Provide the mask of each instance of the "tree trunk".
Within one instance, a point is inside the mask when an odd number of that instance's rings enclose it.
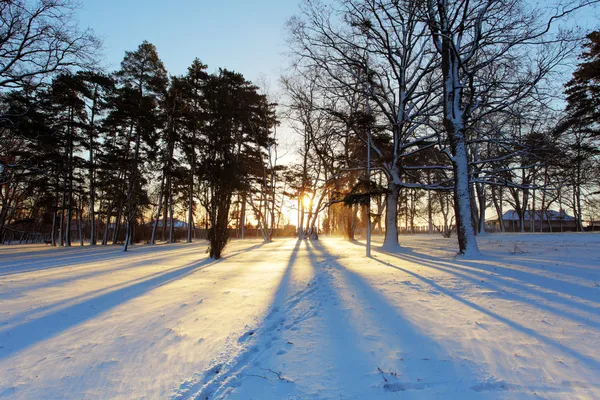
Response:
[[[80,246],[84,246],[83,234],[82,227],[83,218],[82,212],[83,214],[83,208],[81,202],[81,194],[79,195],[78,210],[78,222],[79,238]]]
[[[469,256],[476,256],[479,252],[473,227],[471,208],[471,199],[469,185],[469,168],[465,141],[463,132],[455,132],[452,136],[451,144],[453,152],[453,158],[452,162],[455,179],[454,191],[455,201],[455,214],[456,218],[457,234],[459,245],[459,254]]]
[[[469,186],[471,202],[471,213],[473,228],[475,235],[479,235],[479,228],[480,224],[479,217],[479,205],[476,188],[477,185],[475,183],[471,183]],[[473,176],[476,180],[479,174]]]
[[[90,184],[89,193],[89,199],[90,203],[89,207],[90,219],[90,246],[95,246],[97,243],[95,227],[95,188],[94,165],[94,135],[95,131],[94,124],[98,91],[96,87],[94,92],[89,129],[89,161],[90,165],[89,170],[89,180]]]
[[[107,210],[107,212],[105,226],[102,242],[102,246],[106,246],[108,241],[108,236],[111,218],[112,218],[112,203]]]
[[[173,198],[172,189],[170,186],[169,191],[169,223],[170,221],[169,230],[169,238],[168,243],[174,243],[174,213]]]
[[[65,242],[64,240],[65,236],[64,232],[65,210],[66,194],[66,190],[63,189],[63,192],[61,206],[61,218],[59,224],[59,230],[60,246],[63,247]]]
[[[192,234],[194,222],[193,219],[193,189],[194,185],[193,184],[194,176],[192,172],[189,187],[188,210],[188,216],[187,237],[186,242],[188,243],[192,243]]]
[[[454,175],[454,204],[459,250],[458,254],[472,257],[479,255],[471,211],[472,199],[470,190],[469,161],[466,145],[465,128],[465,122],[468,118],[465,107],[469,107],[463,95],[465,85],[460,78],[460,60],[453,42],[453,35],[445,19],[446,16],[441,16],[441,25],[429,24],[433,34],[439,35],[441,46],[437,48],[441,56],[441,70],[443,82],[443,122],[449,141],[451,153],[450,159],[452,164]],[[439,7],[447,7],[441,1]]]
[[[56,178],[56,185],[55,200],[53,216],[52,221],[51,244],[54,247],[56,247],[56,223],[58,211],[59,193],[59,180],[57,176]]]
[[[398,200],[400,189],[401,188],[391,180],[388,184],[388,192],[386,195],[386,202],[385,233],[383,247],[384,251],[394,252],[399,250],[400,246],[398,240]]]
[[[73,110],[72,106],[70,110],[69,123],[69,143],[68,166],[69,170],[68,193],[67,219],[66,224],[65,234],[66,246],[70,247],[72,243],[71,238],[71,229],[73,209],[73,184],[74,162],[73,123],[74,113],[73,115]]]
[[[115,220],[115,225],[114,230],[112,236],[112,244],[116,244],[118,242],[120,229],[121,228],[121,224],[123,212],[123,205],[121,200]]]
[[[428,190],[427,193],[428,196],[427,201],[428,222],[428,234],[432,234],[433,232],[433,214],[432,205],[431,190]]]
[[[242,204],[241,205],[240,219],[241,229],[241,238],[245,240],[245,235],[246,215],[246,193],[243,193],[241,200]]]
[[[485,219],[486,203],[486,199],[485,186],[482,184],[476,184],[477,196],[479,204],[479,224],[478,231],[480,235],[486,235],[487,233],[485,229]]]
[[[162,215],[163,217],[162,221],[161,234],[161,238],[162,242],[167,241],[167,228],[169,204],[168,191],[168,183],[169,179],[167,176],[167,187],[165,187],[165,192],[164,197],[165,195],[164,207]]]
[[[298,206],[300,211],[300,216],[298,224],[298,238],[301,239],[304,237],[304,228],[303,230],[304,224],[304,203],[303,201],[304,193],[303,193],[299,196],[298,201]]]
[[[505,229],[503,217],[502,202],[503,202],[502,189],[492,185],[491,188],[492,201],[496,210],[500,231],[501,232],[505,232]]]
[[[165,173],[163,171],[161,182],[158,205],[157,206],[157,210],[156,217],[154,221],[151,235],[150,244],[153,245],[155,244],[155,237],[156,229],[157,229],[160,218],[162,207],[163,198],[164,192],[165,177]],[[164,220],[163,223],[164,225]]]

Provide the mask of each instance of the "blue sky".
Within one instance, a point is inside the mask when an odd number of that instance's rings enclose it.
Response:
[[[273,83],[286,64],[284,54],[286,50],[284,25],[286,20],[296,12],[298,0],[258,0],[254,1],[234,0],[211,1],[207,0],[83,0],[78,15],[81,27],[91,27],[104,42],[105,63],[109,70],[117,70],[126,50],[135,50],[144,39],[155,45],[170,74],[183,74],[196,56],[207,65],[211,72],[221,67],[231,69],[244,74],[246,78],[254,81],[263,74]]]
[[[170,74],[182,75],[195,57],[207,64],[211,72],[221,67],[243,73],[246,78],[255,82],[264,74],[270,82],[270,86],[275,86],[280,71],[285,69],[287,62],[283,53],[287,51],[284,26],[287,19],[297,13],[299,0],[170,0],[82,0],[82,7],[77,14],[82,27],[90,27],[104,40],[105,62],[108,70],[117,70],[126,50],[135,50],[144,39],[155,45]],[[598,26],[598,12],[587,9],[571,20],[586,28]]]

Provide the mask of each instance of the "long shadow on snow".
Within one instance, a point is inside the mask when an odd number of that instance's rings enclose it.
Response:
[[[381,381],[383,390],[394,392],[408,390],[434,390],[443,389],[445,385],[451,386],[470,377],[476,377],[475,373],[468,367],[460,365],[461,369],[457,369],[452,355],[441,345],[429,337],[410,321],[401,315],[401,310],[390,304],[388,299],[382,295],[359,275],[351,271],[336,261],[336,257],[330,253],[319,241],[311,242],[309,249],[309,257],[314,268],[320,270],[328,266],[333,268],[340,275],[355,299],[364,305],[363,311],[366,318],[379,326],[378,332],[385,332],[390,336],[385,339],[385,345],[391,348],[401,349],[402,356],[392,361],[399,374],[398,377],[391,374],[387,376],[388,382]],[[367,340],[356,326],[350,324],[338,316],[338,320],[345,321],[347,326],[338,331],[346,333],[341,337],[332,337],[332,345],[340,356],[346,356],[350,348],[354,353],[357,348],[357,343]],[[439,375],[450,380],[445,382],[426,379],[419,381],[404,381],[399,377],[409,375],[413,372],[418,371],[431,377],[431,362],[435,359],[441,362],[441,366],[445,370]],[[373,375],[378,372],[377,367],[389,368],[389,353],[382,360],[370,359]],[[341,305],[344,301],[338,289],[332,288],[331,292],[335,294],[335,298]],[[375,358],[365,353],[363,357]],[[354,336],[347,335],[354,331]],[[327,322],[332,319],[326,318]]]
[[[575,301],[566,296],[577,297],[593,303],[600,303],[600,291],[593,287],[584,286],[574,283],[516,269],[517,268],[540,270],[525,263],[518,263],[511,259],[505,259],[500,256],[495,256],[493,260],[506,263],[513,263],[515,268],[506,267],[501,265],[486,265],[486,258],[480,261],[470,260],[459,260],[452,262],[445,259],[415,252],[410,248],[403,247],[401,253],[392,253],[375,247],[375,251],[406,261],[418,263],[473,281],[479,285],[483,283],[490,288],[505,292],[503,288],[489,281],[492,281],[521,293],[530,293],[545,300],[559,304],[563,303],[577,309],[583,309],[597,316],[600,312],[600,307]],[[534,302],[538,307],[551,312],[565,315],[576,321],[595,327],[600,327],[600,323],[591,321],[578,315],[551,305]],[[535,300],[510,291],[509,296],[518,301],[529,303]],[[365,247],[363,243],[356,242],[352,244]],[[479,276],[468,276],[471,274]]]
[[[105,292],[99,296],[88,298],[81,302],[69,306],[11,328],[0,331],[0,359],[4,359],[35,344],[51,338],[72,327],[88,320],[136,297],[202,269],[209,267],[240,254],[259,248],[263,244],[258,244],[231,254],[219,260],[214,260],[209,258],[183,266],[172,268],[164,272],[160,272],[134,280],[135,283],[126,286],[116,285],[117,289],[106,292],[109,288],[100,289],[95,292]]]
[[[600,323],[591,321],[579,315],[549,304],[544,304],[533,298],[525,296],[519,293],[528,293],[554,304],[564,304],[576,309],[581,309],[596,315],[600,312],[599,307],[572,300],[567,295],[581,298],[588,301],[597,303],[600,296],[600,292],[594,289],[534,274],[496,265],[489,266],[485,269],[485,264],[462,260],[453,263],[433,257],[408,251],[401,253],[392,253],[384,252],[384,254],[406,261],[419,264],[452,274],[458,277],[469,280],[480,286],[485,286],[490,289],[506,293],[505,298],[531,304],[552,313],[563,315],[575,321],[589,325],[596,328],[600,327]],[[507,292],[508,287],[515,291]],[[585,291],[586,297],[582,295]]]
[[[178,244],[174,246],[161,245],[159,246],[143,246],[135,247],[126,253],[122,252],[121,248],[112,247],[98,248],[93,249],[88,246],[81,248],[74,247],[64,251],[55,251],[50,249],[42,255],[34,257],[39,260],[31,260],[26,257],[19,260],[4,260],[0,256],[0,262],[2,265],[0,268],[0,276],[6,276],[23,273],[47,270],[74,266],[83,267],[87,264],[102,262],[117,259],[131,257],[144,257],[150,260],[157,253],[164,253],[167,258],[171,252],[179,252],[184,249],[186,245]],[[198,246],[195,245],[183,254],[187,254],[198,251]]]
[[[0,259],[4,262],[13,262],[17,263],[22,260],[27,260],[31,261],[39,259],[47,259],[49,254],[53,256],[53,258],[68,259],[68,256],[77,257],[81,256],[81,253],[88,254],[98,254],[115,252],[122,252],[123,245],[117,245],[109,244],[107,245],[100,245],[92,246],[88,245],[82,246],[78,245],[70,246],[59,246],[55,247],[49,246],[41,247],[35,250],[25,251],[20,251],[19,246],[11,246],[8,251],[0,252]],[[139,250],[156,248],[161,245],[151,246],[143,244],[137,244],[128,248],[131,250]]]
[[[67,284],[68,283],[115,273],[116,272],[125,271],[149,265],[150,264],[156,267],[161,265],[162,261],[168,263],[172,261],[174,257],[178,257],[187,256],[194,253],[198,254],[197,248],[196,251],[191,250],[184,252],[177,252],[176,254],[164,253],[158,253],[161,257],[156,258],[155,256],[151,255],[129,259],[127,255],[123,255],[119,260],[110,262],[110,267],[106,268],[102,266],[100,269],[97,265],[72,267],[68,272],[52,274],[57,277],[54,279],[47,279],[44,277],[40,279],[38,284],[28,284],[19,295],[24,296],[29,292],[42,287],[47,287]],[[96,264],[105,260],[95,260]],[[32,277],[32,281],[38,279]]]
[[[8,325],[29,318],[35,318],[40,314],[50,311],[59,312],[63,312],[63,306],[78,302],[80,300],[93,298],[94,296],[124,288],[160,275],[169,271],[159,271],[152,274],[136,278],[110,286],[106,286],[71,297],[61,299],[61,300],[28,310],[17,314],[13,314],[11,318],[2,321],[2,325]],[[117,267],[106,270],[99,270],[84,276],[72,277],[50,281],[44,281],[37,285],[27,285],[26,290],[33,290],[39,287],[53,286],[80,279],[87,279],[99,275],[110,274],[115,271],[123,271],[138,268],[148,263],[145,260],[131,264],[124,264],[127,266],[118,265]],[[10,328],[5,328],[4,331],[10,331]],[[26,295],[25,291],[22,295]],[[168,257],[163,258],[168,259]]]
[[[78,276],[70,276],[66,278],[53,280],[46,280],[36,285],[27,285],[26,290],[29,291],[40,287],[53,286],[81,279],[86,279],[100,275],[111,274],[116,271],[124,271],[141,267],[151,262],[156,264],[163,260],[172,261],[173,255],[169,254],[157,259],[150,255],[142,258],[136,258],[137,262],[131,263],[125,258],[127,253],[121,253],[124,259],[122,263],[118,263],[113,268],[97,270],[93,267],[88,267],[83,270],[79,268],[76,271],[82,273]],[[11,318],[2,321],[2,325],[9,325],[18,321],[40,314],[49,310],[59,310],[61,306],[73,303],[83,299],[89,298],[98,294],[133,284],[157,275],[162,273],[162,270],[151,275],[147,275],[142,277],[119,283],[111,287],[102,287],[98,289],[68,298],[64,298],[56,302],[52,303],[16,314],[13,314]],[[261,243],[239,251],[229,254],[224,258],[230,258],[239,254],[257,249],[265,244]],[[181,256],[196,252],[191,250],[184,253],[178,252],[176,256]],[[27,292],[20,292],[20,296],[25,296]],[[90,270],[95,272],[85,274]],[[18,295],[10,298],[19,297]],[[11,330],[7,328],[4,330]]]
[[[181,384],[172,399],[183,400],[194,399],[203,400],[210,398],[221,390],[227,390],[227,385],[231,379],[235,379],[236,374],[248,366],[250,356],[256,358],[269,349],[258,350],[251,346],[247,346],[224,365],[210,365],[208,369],[202,373],[195,374],[193,378]],[[285,318],[280,317],[280,307],[284,304],[291,285],[293,268],[298,256],[298,250],[302,241],[298,240],[293,249],[285,268],[272,302],[265,317],[252,332],[252,338],[255,339],[261,335],[272,334],[284,322]],[[241,343],[246,342],[251,337],[245,334],[237,340]],[[262,243],[248,249],[248,250],[262,246]]]
[[[500,315],[458,295],[450,290],[440,285],[433,280],[408,269],[400,267],[384,261],[374,258],[375,261],[387,266],[401,271],[413,276],[428,285],[447,296],[460,302],[467,306],[488,316],[495,319],[511,328],[521,332],[561,351],[581,360],[588,368],[596,370],[600,369],[600,362],[592,357],[581,353],[561,343],[560,342],[537,331],[526,327],[506,317]],[[436,268],[435,263],[428,262],[425,260],[406,257],[405,261],[416,263],[427,267]],[[395,257],[402,259],[405,254],[396,254]]]

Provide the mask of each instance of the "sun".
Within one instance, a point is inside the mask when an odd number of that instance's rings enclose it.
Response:
[[[303,205],[305,209],[308,208],[310,208],[311,204],[311,197],[307,195],[304,195],[303,198]]]

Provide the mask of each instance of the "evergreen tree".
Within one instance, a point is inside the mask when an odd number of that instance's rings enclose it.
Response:
[[[558,126],[557,131],[560,136],[564,151],[562,159],[563,171],[567,184],[571,189],[571,208],[577,220],[577,231],[583,230],[582,213],[582,200],[586,192],[592,193],[590,185],[594,184],[594,178],[600,170],[600,31],[595,31],[586,36],[588,40],[584,45],[584,52],[580,57],[582,61],[573,74],[573,78],[566,85],[567,104],[565,120]]]
[[[167,72],[157,53],[155,46],[145,41],[134,52],[126,52],[125,57],[121,64],[121,68],[116,74],[126,93],[132,96],[132,109],[130,121],[130,139],[133,143],[133,147],[128,178],[126,208],[125,212],[126,220],[126,232],[124,244],[124,251],[126,251],[133,238],[133,226],[138,215],[138,207],[142,201],[142,181],[140,171],[140,166],[144,161],[142,151],[152,152],[156,139],[157,129],[160,123],[157,110],[158,106],[158,97],[163,96],[167,86]]]
[[[205,89],[207,126],[206,131],[206,144],[203,163],[201,164],[202,178],[206,185],[209,193],[209,200],[204,204],[210,223],[208,235],[210,246],[209,252],[211,258],[219,259],[229,238],[228,229],[230,208],[233,194],[236,190],[243,189],[244,173],[243,159],[236,157],[236,146],[239,141],[239,135],[248,135],[257,137],[258,133],[254,128],[253,122],[260,111],[265,98],[258,94],[256,87],[249,82],[240,74],[226,70],[221,70],[216,74],[212,75],[208,78]]]
[[[600,31],[595,31],[586,36],[589,41],[584,46],[585,50],[580,58],[583,62],[579,64],[571,80],[566,84],[567,104],[566,110],[569,115],[562,125],[563,128],[576,126],[580,130],[585,130],[597,137],[600,133],[599,127],[600,119]]]

